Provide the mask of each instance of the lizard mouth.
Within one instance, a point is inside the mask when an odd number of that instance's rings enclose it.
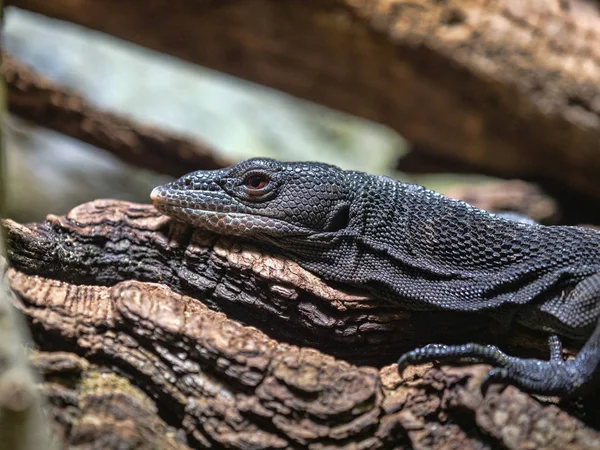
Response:
[[[262,215],[235,201],[226,192],[195,190],[179,190],[167,189],[163,186],[159,186],[151,192],[150,197],[156,209],[160,212],[181,221],[219,234],[249,237],[261,235],[275,237],[305,236],[313,233],[312,231],[289,223],[283,220]]]
[[[152,190],[150,197],[154,205],[158,209],[166,207],[173,207],[200,211],[208,213],[212,212],[217,213],[238,212],[242,214],[243,206],[234,200],[224,192],[215,191],[171,189],[166,186],[158,186]]]

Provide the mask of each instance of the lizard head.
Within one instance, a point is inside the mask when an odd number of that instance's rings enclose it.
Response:
[[[318,163],[284,162],[263,158],[253,158],[221,170],[192,172],[175,181],[155,188],[150,195],[157,210],[186,223],[222,234],[267,239],[316,235],[327,232],[334,232],[348,226],[352,191],[344,171],[334,166]]]

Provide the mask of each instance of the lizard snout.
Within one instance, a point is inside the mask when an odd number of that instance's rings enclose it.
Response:
[[[150,199],[154,202],[159,201],[160,199],[163,195],[163,191],[164,191],[162,186],[158,186],[153,189],[150,194]]]

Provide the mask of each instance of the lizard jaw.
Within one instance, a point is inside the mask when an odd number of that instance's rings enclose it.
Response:
[[[163,185],[153,189],[150,196],[156,209],[160,212],[188,224],[220,234],[247,237],[252,237],[261,235],[274,237],[299,235],[303,236],[313,233],[309,230],[299,227],[282,220],[248,212],[241,211],[237,208],[230,206],[226,208],[218,208],[218,202],[214,202],[218,195],[213,192],[203,192],[206,197],[201,201],[195,200],[199,207],[189,205],[189,201],[181,201],[177,195],[167,195],[174,192],[165,191]]]

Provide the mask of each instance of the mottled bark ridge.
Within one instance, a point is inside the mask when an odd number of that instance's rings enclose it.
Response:
[[[476,314],[406,311],[385,302],[329,285],[295,263],[236,240],[189,227],[159,214],[152,206],[109,200],[99,200],[76,207],[65,216],[49,215],[46,222],[24,226],[7,220],[9,232],[8,250],[12,265],[20,271],[78,284],[111,285],[130,279],[164,284],[177,292],[200,299],[212,309],[226,313],[230,318],[259,327],[278,339],[298,345],[311,346],[354,363],[381,366],[391,363],[403,352],[425,343],[439,341],[461,343],[468,336],[479,335],[494,343],[508,340],[518,347],[531,347],[540,354],[545,355],[546,347],[545,338],[526,331],[508,336],[495,330],[490,318]]]
[[[410,346],[437,333],[431,319],[423,332],[415,329],[419,319],[364,296],[331,287],[293,263],[234,240],[191,229],[158,214],[151,206],[114,201],[95,201],[76,208],[64,217],[50,216],[44,223],[23,225],[6,220],[10,263],[6,278],[15,293],[15,303],[29,320],[39,350],[31,357],[46,379],[43,388],[48,395],[56,427],[69,445],[113,446],[119,443],[136,448],[298,448],[444,448],[460,446],[466,448],[596,448],[600,442],[600,434],[589,426],[598,421],[588,414],[585,424],[557,405],[543,403],[512,387],[493,386],[483,396],[479,387],[487,366],[409,368],[401,381],[388,356],[397,355],[396,347]],[[465,319],[443,334],[470,336]],[[382,364],[382,369],[351,364],[338,358]],[[514,345],[524,348],[531,337],[515,334]]]
[[[53,435],[43,409],[45,402],[37,387],[39,379],[28,363],[23,344],[30,344],[29,334],[26,330],[26,323],[12,306],[14,302],[13,295],[4,280],[4,274],[7,268],[5,259],[0,256],[0,318],[0,441],[3,448],[14,450],[36,450],[42,448],[50,450],[58,449],[59,439]],[[0,251],[4,248],[0,242]]]

